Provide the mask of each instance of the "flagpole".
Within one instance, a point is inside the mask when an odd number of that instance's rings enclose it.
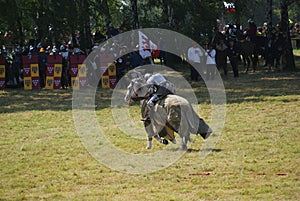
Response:
[[[273,27],[272,22],[272,13],[273,15],[272,9],[273,1],[271,0],[267,0],[267,9],[268,7],[267,16],[267,21],[268,19],[267,24],[268,22],[267,27],[268,32],[267,32],[269,39],[271,35],[272,25]]]
[[[223,5],[223,1],[221,0],[220,3],[221,16],[222,30],[220,31],[223,31],[225,25],[224,14]]]

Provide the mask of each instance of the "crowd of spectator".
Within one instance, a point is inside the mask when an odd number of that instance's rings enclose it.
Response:
[[[111,47],[106,49],[102,47],[100,49],[100,44],[106,40],[120,33],[120,29],[114,28],[111,23],[105,35],[101,34],[100,32],[96,32],[93,36],[93,43],[90,48],[80,49],[80,36],[78,33],[70,37],[64,42],[57,46],[48,41],[35,45],[36,41],[32,40],[26,45],[22,47],[19,45],[13,48],[9,48],[4,45],[0,51],[0,57],[4,58],[5,62],[6,80],[6,87],[23,87],[23,77],[22,56],[32,56],[37,55],[38,59],[40,83],[41,88],[45,87],[45,80],[48,55],[62,55],[62,74],[61,78],[62,88],[67,88],[71,86],[70,71],[70,55],[84,55],[87,57],[93,50],[98,49],[107,53],[113,56],[116,67],[116,77],[117,81],[121,79],[126,72],[138,66],[141,66],[153,62],[153,58],[160,54],[158,50],[151,52],[149,51],[150,55],[146,56],[145,57],[141,51],[145,52],[149,50],[140,50],[136,49],[125,55],[129,48],[115,40]],[[88,81],[93,82],[97,76],[99,80],[100,68],[99,63],[96,65],[88,65],[87,74],[88,72]],[[96,63],[93,60],[92,63]]]
[[[235,77],[238,77],[238,68],[237,61],[241,58],[245,57],[250,54],[251,59],[254,70],[258,62],[258,57],[261,56],[264,61],[264,66],[269,67],[267,69],[282,70],[282,56],[284,53],[283,51],[287,44],[284,41],[284,37],[285,35],[282,30],[280,24],[276,24],[275,26],[271,27],[266,23],[261,26],[257,26],[253,20],[249,18],[248,22],[248,26],[246,29],[242,29],[241,26],[235,25],[228,25],[222,26],[221,21],[217,21],[218,25],[218,30],[214,30],[213,37],[211,41],[216,49],[216,64],[219,69],[223,69],[226,76],[227,74],[227,59],[229,58]],[[294,48],[299,48],[300,42],[300,27],[298,23],[294,23],[290,28],[290,37],[295,40],[296,44]],[[229,51],[230,49],[235,51]],[[234,57],[231,53],[234,53]]]
[[[265,61],[265,66],[271,66],[278,67],[283,48],[284,44],[283,39],[283,34],[279,24],[276,25],[270,29],[267,23],[257,27],[253,20],[249,20],[247,29],[242,29],[236,25],[230,25],[222,26],[219,20],[217,28],[213,33],[211,39],[208,43],[207,48],[203,53],[196,43],[186,52],[188,61],[193,65],[200,66],[201,60],[200,58],[204,56],[209,57],[209,61],[201,61],[208,65],[215,64],[220,71],[222,69],[226,77],[228,73],[227,63],[231,65],[234,77],[238,77],[239,73],[238,62],[243,51],[241,44],[242,41],[248,41],[255,44],[256,49],[252,56],[253,62],[260,54]],[[69,37],[57,46],[48,39],[43,43],[39,43],[34,40],[30,41],[24,46],[16,45],[12,48],[4,46],[0,49],[0,57],[5,58],[6,83],[7,87],[22,87],[23,83],[22,62],[22,56],[26,55],[29,56],[37,55],[39,60],[40,84],[41,88],[45,87],[45,77],[48,55],[61,55],[63,59],[62,66],[62,76],[61,78],[62,88],[66,88],[70,87],[70,61],[69,59],[71,55],[83,55],[88,56],[92,50],[99,48],[99,44],[108,39],[119,34],[122,30],[114,28],[113,24],[109,24],[107,31],[104,35],[97,31],[93,36],[93,45],[84,49],[80,49],[80,33],[76,32],[76,34]],[[128,47],[116,41],[114,45],[115,49],[105,50],[111,52],[115,59],[116,71],[116,77],[117,81],[121,79],[126,72],[138,66],[153,63],[153,58],[161,58],[164,51],[156,50],[153,51],[136,49],[128,54]],[[290,29],[291,37],[296,39],[296,47],[299,48],[300,44],[300,25],[296,22]],[[99,65],[88,69],[89,77],[94,78],[99,72]],[[191,70],[191,81],[198,81],[199,75],[194,67]],[[213,79],[216,72],[212,72],[210,67],[205,70],[207,79]]]

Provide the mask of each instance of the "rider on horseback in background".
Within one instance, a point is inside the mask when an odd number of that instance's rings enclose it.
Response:
[[[248,38],[251,42],[253,42],[257,34],[257,27],[253,20],[251,19],[249,19],[248,22],[249,25],[246,31],[246,34]]]
[[[251,60],[252,60],[254,70],[257,65],[258,61],[258,54],[260,46],[257,43],[259,42],[257,34],[257,27],[255,23],[252,19],[249,19],[248,22],[248,27],[246,31],[245,30],[246,40],[252,43],[253,47],[253,55]]]

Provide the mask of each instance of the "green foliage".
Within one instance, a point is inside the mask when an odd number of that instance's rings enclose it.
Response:
[[[9,30],[13,32],[13,41],[17,40],[22,43],[31,38],[35,38],[40,41],[47,38],[58,42],[64,38],[65,34],[71,35],[77,30],[82,31],[84,39],[89,40],[89,35],[85,32],[88,30],[94,32],[98,30],[105,33],[107,26],[111,21],[117,27],[123,26],[128,30],[134,28],[133,17],[132,0],[71,0],[67,1],[53,0],[0,0],[0,30],[2,35]],[[242,0],[236,1],[236,13],[225,13],[224,7],[222,1],[214,0],[198,0],[194,1],[190,0],[145,0],[141,1],[137,1],[137,11],[140,28],[155,27],[171,29],[179,32],[199,41],[206,41],[211,31],[215,24],[217,18],[224,19],[225,23],[240,24],[246,25],[247,19],[252,18],[260,25],[265,21],[266,13],[266,0],[254,0],[256,1]],[[288,2],[290,18],[295,22],[300,21],[299,7],[300,5],[298,1],[290,0]],[[277,23],[280,19],[280,4],[281,0],[273,0],[273,14],[274,22]],[[53,33],[49,32],[49,27],[50,23],[54,29]],[[5,41],[0,41],[1,45]]]

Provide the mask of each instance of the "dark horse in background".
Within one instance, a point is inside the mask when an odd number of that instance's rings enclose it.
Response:
[[[258,63],[258,61],[259,56],[260,56],[265,58],[267,41],[267,38],[263,36],[256,36],[251,39],[251,40],[246,37],[244,37],[240,39],[238,39],[239,47],[240,45],[241,55],[243,60],[244,68],[246,68],[246,74],[249,70],[251,62],[252,64],[253,71],[255,71],[257,67]]]
[[[234,40],[239,48],[243,63],[244,67],[246,70],[246,72],[248,72],[251,64],[254,72],[257,68],[258,62],[259,55],[260,56],[264,58],[266,57],[266,52],[267,38],[263,36],[257,36],[252,38],[251,40],[244,35],[242,34],[230,35],[226,35],[219,32],[216,32],[214,35],[212,40],[213,44],[218,44],[222,39],[228,47],[229,40]]]

